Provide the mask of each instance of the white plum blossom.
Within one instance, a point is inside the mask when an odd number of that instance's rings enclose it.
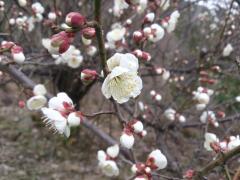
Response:
[[[178,12],[177,10],[172,13],[167,21],[164,21],[162,25],[166,28],[167,32],[170,33],[174,31],[176,27],[178,20],[180,16],[179,10]]]
[[[117,157],[119,153],[119,147],[117,144],[109,147],[108,146],[106,153],[102,150],[99,150],[97,156],[99,163],[100,164],[98,164],[103,174],[110,177],[114,176],[118,176],[119,174],[119,169],[114,159],[117,158]]]
[[[238,97],[235,97],[236,102],[240,102],[240,96],[236,96]]]
[[[34,96],[27,100],[27,106],[29,110],[38,110],[45,106],[45,105],[47,102],[47,100],[45,96],[41,95],[38,95]]]
[[[217,119],[215,113],[212,111],[205,111],[201,114],[200,119],[200,120],[202,123],[206,123],[208,122],[214,126],[214,127],[218,127],[219,126],[219,122],[218,124]]]
[[[175,116],[176,112],[174,109],[170,108],[169,108],[164,111],[164,115],[168,120],[173,121],[175,120]]]
[[[229,151],[230,150],[231,150],[239,146],[240,146],[240,139],[239,135],[237,136],[230,136],[229,140],[230,138],[230,140],[227,146]]]
[[[18,0],[18,4],[22,7],[25,7],[27,4],[27,0]]]
[[[122,14],[124,9],[127,9],[129,6],[126,2],[125,0],[114,0],[114,4],[113,11],[114,16],[120,17]]]
[[[232,45],[231,44],[227,44],[224,49],[222,53],[223,56],[225,57],[229,56],[232,52],[234,50]]]
[[[57,55],[55,55],[54,51],[55,53],[54,47],[51,46],[51,40],[49,39],[42,39],[42,44],[48,51],[52,56],[55,60],[55,63],[58,64],[67,64],[69,67],[74,68],[78,68],[81,64],[83,60],[83,57],[80,51],[81,50],[76,49],[76,47],[72,45],[71,44],[67,51],[61,54]]]
[[[34,95],[46,95],[47,91],[44,85],[42,84],[38,84],[34,86],[33,91]]]
[[[142,14],[145,10],[147,8],[148,0],[139,0],[139,2],[137,8],[137,12],[140,14]]]
[[[52,21],[56,20],[57,16],[55,12],[49,12],[48,15],[48,19],[52,20]]]
[[[120,144],[124,147],[128,149],[131,149],[133,147],[135,139],[134,138],[133,134],[129,133],[127,133],[123,132],[120,138]]]
[[[41,109],[43,114],[44,114],[44,122],[52,129],[56,132],[63,134],[67,137],[71,136],[70,135],[70,127],[74,126],[78,126],[82,120],[82,115],[80,112],[76,112],[72,101],[68,96],[66,93],[62,92],[57,94],[58,95],[54,97],[49,100],[48,104],[48,108],[45,107]]]
[[[154,43],[160,40],[164,37],[164,30],[160,25],[155,23],[156,24],[152,24],[150,28],[151,29],[151,33],[147,36],[149,41],[150,41]]]
[[[163,153],[162,155],[162,152],[158,149],[153,151],[149,154],[148,159],[147,161],[151,162],[151,165],[152,169],[161,170],[159,169],[164,169],[167,165],[167,159]]]
[[[197,100],[196,109],[199,110],[203,110],[209,102],[210,101],[210,97],[214,92],[213,90],[201,87],[199,87],[198,86],[197,91],[193,91],[193,98],[196,102]]]
[[[118,176],[119,174],[119,168],[117,166],[116,162],[111,160],[105,160],[107,161],[102,161],[99,163],[99,167],[101,168],[102,173],[106,175],[107,176],[111,177],[114,176]]]
[[[107,33],[106,37],[107,41],[107,45],[110,49],[114,49],[117,48],[117,49],[121,48],[121,46],[125,41],[124,37],[126,32],[126,28],[121,26],[121,25],[117,23],[112,26],[112,30]]]
[[[134,98],[138,96],[141,92],[142,86],[142,82],[141,78],[137,75],[138,66],[138,60],[134,55],[130,54],[129,53],[125,54],[116,53],[116,54],[109,59],[108,58],[107,65],[110,72],[105,79],[102,86],[102,92],[104,96],[108,99],[111,97],[116,101],[121,104],[126,102],[132,97]]]
[[[204,147],[207,151],[213,151],[212,146],[211,148],[211,144],[217,143],[218,145],[219,141],[219,140],[215,134],[211,133],[205,133],[205,134],[204,138],[205,136]]]

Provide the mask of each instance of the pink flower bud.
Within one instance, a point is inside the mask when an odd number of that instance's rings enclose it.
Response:
[[[25,102],[22,100],[21,99],[18,103],[18,107],[20,108],[24,108],[25,106]]]
[[[81,79],[84,84],[88,84],[94,80],[95,80],[97,76],[97,72],[95,70],[85,69],[81,72]]]
[[[146,52],[142,52],[142,59],[146,61],[150,61],[151,59],[151,55],[150,54]]]
[[[91,38],[95,37],[96,33],[95,29],[90,27],[86,27],[88,28],[84,28],[82,31],[82,34],[84,38],[89,39],[93,39]]]
[[[141,31],[135,31],[133,34],[133,39],[135,42],[139,42],[143,40],[144,35],[143,34]]]
[[[57,34],[53,35],[51,38],[51,47],[52,45],[51,52],[52,50],[53,54],[57,54],[59,53],[61,54],[67,51],[70,45],[71,39],[72,41],[73,33],[68,33],[64,31],[62,31]]]
[[[68,14],[67,15],[65,20],[66,24],[72,27],[79,27],[83,26],[86,22],[86,20],[84,16],[77,12],[71,12]]]

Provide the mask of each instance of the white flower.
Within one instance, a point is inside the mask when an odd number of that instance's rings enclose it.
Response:
[[[207,123],[209,121],[211,123],[216,127],[220,126],[219,125],[217,121],[217,119],[214,112],[212,111],[205,111],[201,114],[200,118],[200,121],[203,123]]]
[[[121,137],[120,138],[120,144],[124,147],[128,149],[131,149],[134,144],[134,136],[132,134],[122,133]]]
[[[233,46],[231,44],[227,44],[224,49],[222,55],[223,53],[224,58],[225,57],[229,56],[232,52],[233,50]]]
[[[176,112],[174,109],[170,108],[168,108],[168,109],[164,111],[164,115],[168,120],[173,121],[175,120],[175,116]]]
[[[185,123],[186,122],[186,118],[182,115],[180,115],[179,118],[178,118],[181,123]]]
[[[197,100],[199,104],[208,104],[210,100],[210,99],[209,95],[205,93],[201,93],[197,92],[194,96],[194,100],[195,98]]]
[[[67,124],[67,120],[59,111],[49,108],[41,108],[42,112],[44,115],[44,121],[46,124],[48,126],[56,132],[63,134],[67,137],[71,136],[70,135],[70,129],[68,125]]]
[[[168,0],[161,0],[161,2],[160,6],[162,9],[164,11],[168,9],[170,5],[170,1]]]
[[[41,14],[44,13],[45,9],[44,8],[39,2],[34,2],[36,3],[33,3],[31,7],[33,8],[31,9],[35,12],[33,13],[39,14],[37,13]]]
[[[219,140],[215,134],[211,133],[205,133],[205,137],[204,148],[208,151],[213,151],[212,147],[211,149],[211,144],[214,143],[219,143]]]
[[[235,97],[235,100],[238,102],[240,102],[240,96],[236,96],[238,97]]]
[[[114,0],[114,4],[113,11],[114,16],[120,17],[123,12],[123,10],[128,8],[130,6],[124,1],[126,0]]]
[[[142,82],[141,78],[137,75],[138,64],[138,60],[134,55],[130,54],[124,54],[116,53],[115,55],[110,58],[107,62],[108,67],[111,72],[112,73],[108,74],[103,83],[102,88],[102,93],[103,93],[105,97],[109,99],[111,97],[119,103],[123,103],[128,101],[131,97],[135,98],[136,97],[141,93],[142,86]]]
[[[44,95],[48,92],[47,91],[44,85],[42,84],[39,84],[35,85],[33,89],[33,93],[36,95]]]
[[[38,110],[42,108],[47,103],[47,99],[42,95],[38,95],[34,96],[27,100],[27,106],[29,110]]]
[[[107,33],[106,38],[108,42],[107,44],[109,47],[109,48],[113,49],[117,48],[116,43],[119,42],[124,43],[125,39],[124,40],[124,36],[126,32],[126,31],[125,27],[123,27],[120,25],[114,25],[112,30]]]
[[[49,12],[48,15],[48,19],[55,21],[53,20],[55,20],[57,16],[55,12]]]
[[[132,126],[135,133],[141,133],[142,132],[144,128],[142,122],[140,121],[136,121]]]
[[[231,150],[239,146],[240,146],[240,137],[238,136],[234,137],[236,136],[231,136],[230,138],[230,142],[228,144],[228,150]]]
[[[117,166],[115,161],[109,160],[105,160],[107,161],[101,161],[99,164],[99,168],[100,166],[101,170],[103,173],[104,174],[107,176],[111,177],[114,176],[118,176],[119,174],[119,168]]]
[[[144,11],[147,7],[148,0],[139,0],[139,5],[137,7],[137,12],[140,14],[144,12]]]
[[[18,2],[21,7],[25,7],[27,4],[27,0],[18,0]]]
[[[169,33],[173,32],[175,30],[177,22],[178,22],[178,18],[180,17],[180,14],[177,10],[173,12],[170,16],[170,18],[168,22],[168,26],[166,28],[168,32]]]
[[[99,162],[101,162],[106,161],[107,157],[106,153],[102,150],[99,150],[97,154],[97,158]]]
[[[153,151],[149,154],[148,159],[148,160],[151,159],[153,160],[153,165],[158,169],[156,170],[164,169],[167,165],[167,160],[165,156],[166,155],[163,155],[159,149]]]
[[[58,50],[58,48],[52,46],[51,43],[51,39],[47,38],[43,38],[45,39],[42,39],[42,45],[45,46],[43,47],[47,49],[50,54],[55,54]]]
[[[20,64],[24,62],[25,60],[25,54],[24,56],[23,52],[18,52],[20,53],[12,53],[13,59],[15,62]]]
[[[112,158],[116,158],[118,156],[119,152],[119,145],[117,144],[112,146],[111,146],[107,148],[106,153],[107,151],[107,155],[108,155]]]
[[[48,104],[48,108],[43,108],[41,109],[43,114],[44,114],[44,122],[52,129],[56,132],[60,132],[58,133],[63,134],[67,137],[71,136],[70,135],[70,127],[80,125],[81,121],[83,120],[81,112],[76,112],[72,101],[65,92],[60,92],[54,97],[49,100]]]
[[[196,108],[199,112],[200,111],[206,108],[206,104],[196,104]]]
[[[151,27],[152,34],[148,36],[148,40],[152,42],[156,42],[160,40],[164,37],[164,29],[158,24],[152,24]]]
[[[153,21],[155,17],[155,13],[148,13],[145,17],[145,19],[149,22],[153,22]]]
[[[96,54],[97,50],[98,49],[94,46],[88,46],[86,50],[86,53],[90,56],[94,56]]]
[[[82,120],[82,118],[81,114],[78,114],[77,112],[73,112],[69,114],[67,120],[69,126],[71,127],[75,126],[79,126]]]
[[[68,59],[67,63],[69,67],[74,68],[78,68],[81,64],[83,60],[83,57],[81,56],[73,56],[69,59]]]

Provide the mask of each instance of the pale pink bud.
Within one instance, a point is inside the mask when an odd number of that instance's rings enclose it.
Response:
[[[150,167],[151,167],[152,171],[153,170],[157,169],[155,170],[164,169],[167,165],[167,160],[165,156],[163,155],[159,149],[153,151],[149,154],[146,164],[147,165]]]
[[[135,42],[139,42],[143,40],[143,36],[144,37],[142,32],[140,31],[135,31],[133,34],[133,39]]]
[[[19,108],[24,108],[25,106],[25,102],[22,100],[21,99],[18,103]]]
[[[70,45],[72,38],[75,35],[72,33],[68,33],[64,31],[62,31],[57,34],[53,35],[51,38],[51,45],[52,49],[51,49],[54,54],[58,54],[59,53],[61,54],[67,51],[70,46]]]
[[[83,83],[87,84],[91,82],[96,79],[97,75],[97,72],[95,70],[85,69],[81,72],[81,79]]]
[[[86,22],[86,20],[84,16],[77,12],[71,12],[68,14],[67,15],[65,20],[66,24],[72,27],[79,27],[83,26]]]
[[[93,39],[91,38],[95,37],[96,33],[95,28],[94,28],[89,27],[85,28],[81,31],[84,38],[89,39]]]

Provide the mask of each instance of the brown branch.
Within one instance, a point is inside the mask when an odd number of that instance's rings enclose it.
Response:
[[[83,113],[83,116],[90,118],[92,118],[100,115],[111,114],[115,114],[115,112],[111,111],[102,111],[95,113],[91,114],[87,114]]]
[[[101,0],[94,0],[94,7],[95,5],[94,14],[96,23],[94,23],[94,27],[96,31],[96,35],[98,44],[99,52],[101,61],[101,65],[104,73],[104,76],[105,78],[108,73],[108,70],[106,64],[106,54],[105,43],[104,38],[103,31],[101,23]]]
[[[195,180],[199,180],[205,175],[206,175],[212,170],[217,167],[225,164],[228,160],[236,155],[239,155],[240,153],[240,146],[237,147],[230,151],[229,152],[220,154],[216,159],[212,161],[203,168],[200,170],[196,172],[196,174],[193,179]]]

